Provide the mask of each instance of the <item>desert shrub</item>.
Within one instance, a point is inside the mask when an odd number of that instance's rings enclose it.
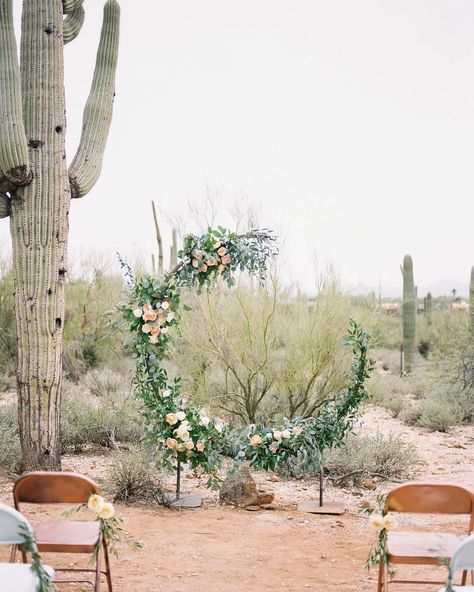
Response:
[[[16,343],[15,336],[15,323],[13,301],[13,275],[6,262],[0,260],[0,391],[7,390],[14,385],[14,364]]]
[[[406,478],[418,459],[414,447],[405,443],[401,437],[391,434],[386,436],[379,433],[374,436],[350,436],[344,446],[329,452],[326,463],[326,468],[332,480],[340,485],[347,482],[359,483],[367,477],[376,477],[385,480]]]
[[[407,401],[399,412],[398,417],[400,421],[407,425],[412,426],[416,425],[420,418],[422,412],[420,406]]]
[[[432,391],[428,397],[421,402],[420,411],[420,416],[417,422],[418,426],[427,428],[432,431],[447,432],[452,426],[462,424],[464,416],[462,409],[456,399],[452,394],[439,387]]]
[[[156,503],[163,505],[169,505],[168,497],[165,492],[161,477],[156,467],[156,460],[151,450],[142,448],[133,448],[128,451],[123,451],[115,453],[108,471],[106,488],[115,501],[120,501],[125,503],[138,502]]]
[[[17,420],[17,409],[16,404],[12,403],[0,405],[0,467],[7,475],[12,476],[20,470],[20,464],[21,454]]]
[[[61,418],[61,444],[63,449],[72,448],[76,451],[81,451],[88,443],[116,449],[117,443],[138,442],[143,438],[143,429],[139,404],[131,392],[130,383],[130,378],[122,375],[120,380],[111,381],[109,372],[104,370],[104,377],[100,378],[97,374],[91,379],[85,378],[81,385],[66,384],[64,389]],[[92,384],[93,395],[87,388],[86,384]],[[105,383],[105,388],[96,389],[98,384],[102,388]]]

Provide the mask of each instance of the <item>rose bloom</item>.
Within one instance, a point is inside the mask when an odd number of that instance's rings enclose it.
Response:
[[[94,494],[89,497],[88,504],[88,508],[98,513],[103,509],[104,505],[105,502],[103,497],[97,494]]]
[[[133,311],[133,314],[136,318],[140,318],[141,317],[143,313],[141,308],[138,308]]]
[[[250,438],[250,444],[252,447],[256,447],[261,443],[262,439],[260,435],[258,434],[256,434]]]
[[[142,332],[146,334],[150,333],[152,328],[150,324],[145,323],[142,327]]]
[[[171,394],[171,390],[169,389],[165,389],[162,393],[162,397],[164,397],[165,398],[170,396]]]
[[[218,268],[219,272],[221,272],[225,270],[226,269],[225,265],[220,264]]]
[[[196,250],[195,252],[194,250],[194,255],[195,259],[200,260],[204,259],[203,258],[203,252],[200,250]]]
[[[202,274],[203,273],[207,272],[208,266],[206,264],[202,264],[202,265],[199,270]]]
[[[301,426],[296,426],[293,428],[293,432],[294,436],[297,436],[301,434],[303,430]]]
[[[201,425],[205,427],[206,427],[209,425],[210,421],[209,417],[205,416],[207,415],[201,414],[199,420]]]
[[[177,442],[174,438],[168,437],[165,442],[167,447],[171,449],[175,449],[177,446]]]
[[[217,260],[213,257],[210,257],[207,261],[207,265],[210,266],[215,266],[217,264]]]
[[[169,329],[168,327],[164,327],[162,328],[161,329],[161,333],[166,334],[168,333]]]
[[[192,450],[194,448],[194,444],[192,440],[190,438],[187,442],[186,440],[186,449],[188,450]]]
[[[221,263],[224,265],[226,265],[230,263],[231,261],[231,257],[229,255],[225,255],[225,256],[221,258]]]
[[[99,518],[107,520],[112,518],[115,514],[115,510],[113,504],[112,504],[108,502],[104,503],[103,507],[99,514]]]
[[[384,528],[384,517],[381,515],[377,514],[370,517],[369,521],[371,525],[374,530],[380,530]]]
[[[143,306],[144,313],[145,312],[147,312],[153,310],[150,304],[149,303],[145,303]]]
[[[167,301],[165,301],[161,304],[161,308],[164,310],[168,310],[170,305],[169,304]]]
[[[217,251],[218,255],[221,257],[222,257],[227,254],[227,249],[223,246],[221,246]]]
[[[179,421],[183,421],[186,417],[186,416],[185,412],[181,411],[180,411],[176,413],[176,416]]]
[[[281,431],[274,431],[273,433],[273,437],[277,440],[281,440],[283,436]]]
[[[170,425],[175,425],[178,421],[177,415],[174,413],[168,413],[165,418],[167,423]]]
[[[196,446],[196,448],[199,452],[203,452],[205,448],[205,444],[202,442],[198,442]]]
[[[269,446],[269,450],[273,453],[276,453],[279,447],[279,443],[278,442],[274,442]]]
[[[157,317],[157,312],[152,310],[148,311],[146,311],[143,316],[143,319],[146,321],[155,321]]]
[[[184,452],[186,449],[186,444],[183,442],[182,442],[178,444],[176,450],[179,452]]]
[[[386,515],[383,519],[383,526],[386,530],[390,530],[396,528],[397,524],[396,520],[391,516],[390,515]]]
[[[291,432],[287,429],[286,429],[281,432],[282,438],[287,439],[291,437]]]
[[[158,326],[152,326],[150,331],[151,335],[158,335],[161,331],[160,327]]]
[[[225,426],[223,420],[217,417],[218,418],[214,418],[214,426],[217,431],[217,432],[222,433],[223,430]]]
[[[185,442],[188,440],[189,440],[190,436],[189,432],[186,430],[181,431],[177,430],[176,435],[177,433],[177,437],[181,439],[184,443]]]
[[[222,246],[220,245],[223,244],[219,241],[215,242],[217,243],[214,243],[213,248],[215,249],[217,249]]]
[[[175,316],[174,312],[170,311],[167,316],[166,319],[169,322],[173,320]]]
[[[149,342],[153,344],[154,344],[158,343],[158,335],[150,335],[149,338]]]
[[[199,266],[199,261],[196,259],[195,258],[192,262],[192,266],[195,268],[198,268]]]

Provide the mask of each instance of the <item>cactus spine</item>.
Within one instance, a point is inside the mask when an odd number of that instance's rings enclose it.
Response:
[[[470,298],[469,303],[469,326],[471,334],[474,335],[474,265],[471,269],[470,286],[469,294]]]
[[[432,324],[432,296],[431,292],[428,292],[425,301],[425,315],[427,319],[427,324],[430,325]]]
[[[65,136],[66,129],[63,54],[64,43],[73,40],[79,32],[83,21],[82,0],[24,0],[22,13],[20,66],[17,61],[12,12],[12,0],[0,0],[0,213],[0,218],[9,216],[12,239],[17,343],[17,375],[22,462],[24,470],[60,468],[59,431],[59,415],[62,372],[62,347],[64,316],[64,297],[67,266],[68,217],[71,197],[81,197],[91,189],[99,174],[111,117],[114,88],[114,76],[118,50],[119,8],[116,0],[106,0],[102,31],[91,92],[85,109],[80,146],[69,170],[66,165]]]
[[[412,372],[415,349],[416,317],[416,311],[415,290],[412,259],[410,255],[406,255],[404,258],[402,271],[403,273],[403,302],[402,306],[403,324],[403,348],[404,354],[405,372],[408,373]]]

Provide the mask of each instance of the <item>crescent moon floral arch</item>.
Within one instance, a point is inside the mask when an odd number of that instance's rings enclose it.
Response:
[[[180,471],[182,464],[187,463],[193,468],[200,467],[209,477],[207,485],[216,488],[220,482],[216,472],[221,460],[221,451],[224,444],[225,423],[221,418],[209,416],[204,408],[187,400],[181,391],[181,382],[179,376],[171,380],[163,364],[163,359],[174,341],[171,331],[179,324],[181,313],[181,289],[197,289],[210,288],[221,278],[230,288],[234,283],[237,272],[247,272],[264,281],[272,258],[277,255],[276,238],[269,230],[253,230],[244,234],[238,234],[220,226],[199,236],[185,235],[183,247],[177,254],[179,263],[161,279],[147,275],[137,280],[128,264],[120,259],[129,287],[129,303],[121,308],[123,316],[128,325],[132,338],[130,345],[136,364],[134,382],[136,395],[143,401],[146,426],[149,441],[163,449],[165,466],[177,470],[177,499],[180,493]]]
[[[220,277],[230,287],[234,285],[236,273],[245,271],[265,281],[270,261],[277,255],[276,238],[269,230],[255,230],[239,235],[219,226],[199,236],[187,235],[184,239],[183,249],[178,252],[179,263],[160,280],[147,275],[138,280],[128,265],[121,260],[130,289],[130,302],[120,308],[132,336],[130,345],[136,362],[134,385],[137,396],[143,401],[145,420],[149,441],[163,449],[164,465],[177,471],[176,498],[180,496],[180,474],[182,464],[187,463],[193,468],[200,468],[209,476],[207,487],[217,487],[220,483],[217,473],[226,439],[226,424],[220,417],[211,417],[203,407],[189,401],[181,391],[181,382],[179,376],[171,380],[162,362],[174,339],[170,331],[179,324],[181,312],[181,289],[211,289]],[[274,470],[292,457],[305,456],[317,450],[321,458],[324,450],[341,445],[347,433],[351,431],[361,403],[367,396],[366,384],[374,365],[368,354],[369,334],[355,321],[350,319],[348,335],[345,344],[352,350],[352,365],[347,377],[348,385],[346,390],[325,401],[311,419],[283,419],[279,424],[271,427],[250,425],[241,431],[242,436],[235,459],[237,463],[247,459],[255,469]]]

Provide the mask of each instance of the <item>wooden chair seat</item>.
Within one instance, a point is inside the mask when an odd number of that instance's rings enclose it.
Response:
[[[99,539],[100,533],[100,526],[98,521],[90,522],[79,522],[66,520],[68,521],[34,522],[31,523],[36,537],[39,552],[85,553],[93,553]]]
[[[441,560],[449,560],[456,549],[463,539],[453,534],[426,532],[416,532],[392,531],[388,533],[387,548],[392,563],[403,564],[439,565]]]

